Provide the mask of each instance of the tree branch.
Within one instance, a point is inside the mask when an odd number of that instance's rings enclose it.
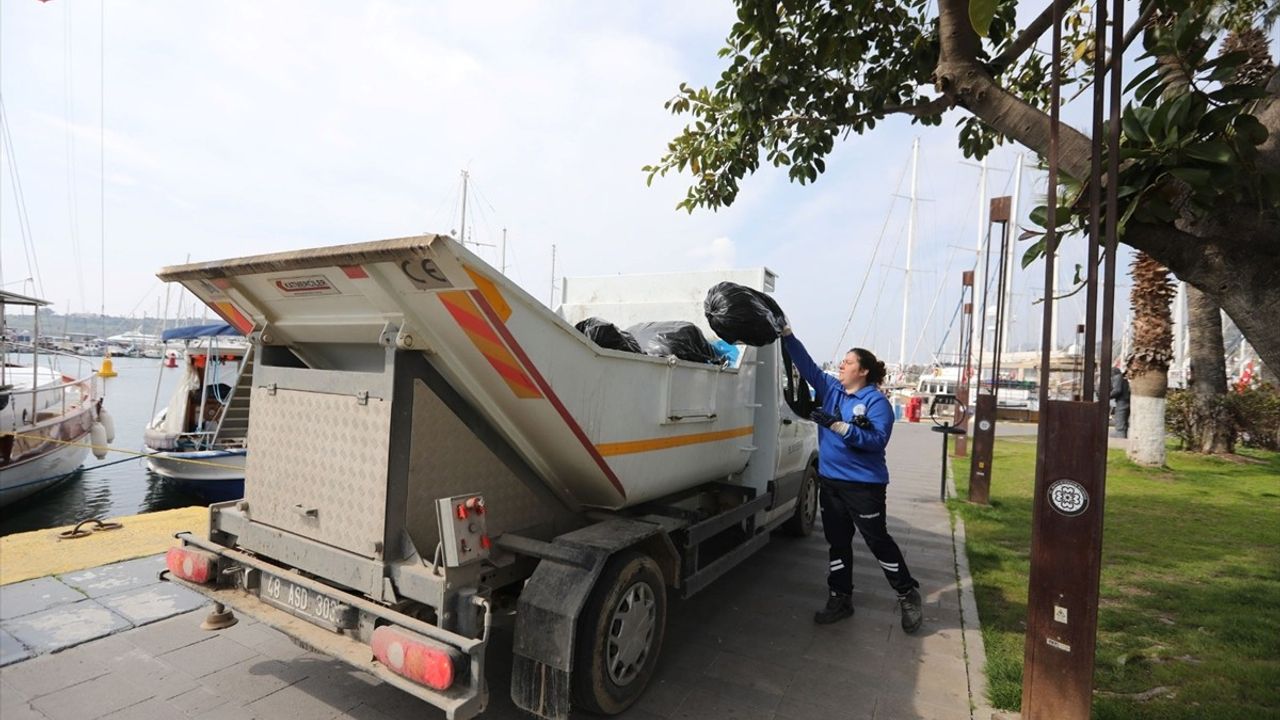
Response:
[[[1026,51],[1033,47],[1042,35],[1052,27],[1052,20],[1054,9],[1053,2],[1040,13],[1013,42],[1008,48],[990,62],[988,66],[992,75],[997,76],[1001,74]],[[1055,0],[1060,14],[1073,4],[1075,0]]]
[[[1001,87],[977,59],[981,46],[968,18],[968,0],[939,0],[940,59],[934,78],[937,89],[993,128],[1022,145],[1047,157],[1051,129],[1049,116]],[[1065,124],[1058,127],[1060,170],[1072,177],[1083,180],[1089,176],[1091,158],[1093,153],[1092,142],[1088,136]]]
[[[898,105],[886,105],[874,111],[857,114],[839,124],[848,126],[871,119],[879,119],[892,114],[906,114],[915,117],[923,117],[944,112],[956,105],[955,100],[944,95],[923,102]],[[805,115],[798,115],[792,114],[777,117],[779,122],[789,125],[796,125],[808,122],[818,122],[823,123],[830,122],[828,118]]]
[[[915,104],[885,106],[881,114],[907,114],[917,117],[921,117],[941,113],[955,106],[955,100],[945,95],[943,95],[923,103]]]
[[[1053,4],[1051,4],[1027,26],[1025,30],[1001,53],[987,64],[992,77],[1000,75],[1037,42],[1052,25]],[[1130,27],[1124,38],[1122,52],[1128,48],[1153,17],[1157,9],[1157,2],[1149,4]],[[1057,0],[1060,14],[1075,1],[1073,0]]]

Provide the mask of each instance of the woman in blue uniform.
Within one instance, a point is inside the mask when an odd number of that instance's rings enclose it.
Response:
[[[852,539],[859,531],[899,598],[902,629],[913,634],[923,622],[919,584],[911,575],[899,547],[886,529],[886,492],[889,476],[884,452],[893,430],[894,414],[891,405],[878,386],[885,376],[885,365],[866,349],[853,348],[844,356],[835,379],[821,370],[788,327],[783,334],[784,346],[802,377],[814,388],[818,407],[809,418],[819,425],[819,451],[820,499],[825,538],[829,544],[829,597],[825,608],[815,613],[814,620],[820,624],[828,624],[852,616]]]

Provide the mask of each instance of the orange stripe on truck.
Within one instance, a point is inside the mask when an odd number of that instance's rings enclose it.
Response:
[[[478,350],[519,399],[535,399],[543,397],[533,380],[523,370],[520,363],[513,355],[465,291],[450,291],[437,294],[443,305]]]
[[[485,275],[469,267],[464,267],[467,273],[499,319],[504,324],[513,311],[500,293],[495,283]]]
[[[597,444],[596,448],[600,455],[605,457],[638,453],[720,441],[752,435],[754,429],[752,425],[726,430],[658,438],[610,443]]]
[[[230,302],[214,302],[214,309],[221,317],[247,337],[251,332],[253,328],[253,323],[249,320]]]

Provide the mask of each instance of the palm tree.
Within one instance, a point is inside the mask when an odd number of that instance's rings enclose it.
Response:
[[[1128,449],[1128,457],[1137,464],[1162,467],[1165,463],[1165,407],[1168,383],[1168,371],[1172,357],[1172,320],[1170,308],[1175,292],[1168,269],[1146,254],[1139,251],[1131,264],[1132,287],[1131,294],[1133,332],[1132,351],[1126,362],[1131,392],[1131,410]]]
[[[1192,442],[1190,449],[1197,452],[1216,454],[1234,452],[1234,430],[1226,405],[1227,384],[1221,312],[1216,302],[1191,285],[1187,285],[1188,313],[1190,344],[1192,408],[1191,417]],[[1271,59],[1267,34],[1259,28],[1245,28],[1228,33],[1219,54],[1244,53],[1250,58],[1235,72],[1234,82],[1261,86],[1275,73],[1275,66]],[[1197,221],[1178,223],[1181,229],[1195,235],[1213,220],[1203,218]]]
[[[1226,402],[1227,382],[1221,312],[1217,302],[1189,284],[1187,290],[1191,372],[1189,388],[1192,394],[1192,421],[1193,441],[1190,450],[1197,452],[1214,454],[1231,453],[1234,449],[1234,433]]]

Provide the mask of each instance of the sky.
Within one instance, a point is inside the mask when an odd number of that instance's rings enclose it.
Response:
[[[735,205],[719,211],[676,211],[689,178],[672,175],[646,186],[642,165],[655,162],[686,121],[662,109],[681,82],[712,84],[723,68],[716,54],[735,16],[731,2],[359,2],[113,2],[6,0],[0,4],[0,87],[12,151],[6,150],[0,175],[0,280],[6,290],[46,296],[60,311],[156,316],[163,311],[165,288],[154,276],[163,266],[431,232],[450,233],[459,227],[461,172],[469,173],[468,236],[496,246],[507,229],[508,275],[546,303],[555,277],[768,266],[780,275],[775,295],[815,357],[829,360],[851,345],[868,347],[885,359],[927,363],[938,348],[954,354],[957,334],[947,335],[958,300],[961,271],[974,264],[980,172],[955,146],[955,112],[941,127],[921,128],[898,116],[838,145],[817,183],[801,187],[770,167],[745,180]],[[1030,305],[1044,277],[1039,263],[1014,275],[1012,346],[1031,348],[1039,341],[1040,306]],[[916,239],[913,251],[905,351],[902,347],[907,214],[912,143],[920,140]],[[1017,149],[1005,146],[990,156],[989,193],[1009,194]],[[1021,218],[1044,192],[1042,174],[1029,169],[1022,182]],[[1065,300],[1058,342],[1068,344],[1084,306]],[[1067,246],[1062,262],[1070,269],[1084,250]],[[477,247],[479,255],[498,265],[496,248]]]

